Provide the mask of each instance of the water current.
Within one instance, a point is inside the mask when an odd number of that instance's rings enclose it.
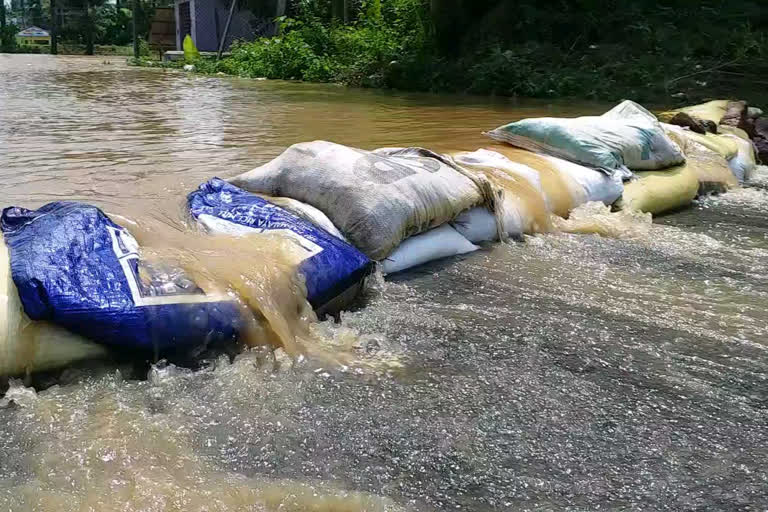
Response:
[[[15,379],[0,403],[0,511],[447,510],[766,510],[768,499],[768,175],[763,168],[750,187],[698,201],[691,208],[655,219],[586,212],[603,223],[603,236],[555,232],[488,247],[464,257],[436,262],[374,283],[363,299],[337,323],[306,324],[318,351],[295,359],[260,348],[245,352],[232,361],[223,356],[196,371],[158,363],[140,380],[119,363],[86,363],[55,373],[36,390]],[[185,75],[177,72],[126,67],[119,59],[0,55],[0,186],[2,206],[36,207],[53,200],[74,199],[93,203],[142,227],[150,239],[155,226],[179,226],[184,195],[210,176],[231,177],[272,158],[293,142],[323,139],[363,148],[418,145],[441,151],[473,150],[489,145],[481,131],[527,116],[592,114],[606,110],[602,104],[530,102],[365,91],[333,86]]]

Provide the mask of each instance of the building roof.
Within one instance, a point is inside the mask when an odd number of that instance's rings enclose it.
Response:
[[[35,26],[31,26],[17,33],[17,37],[50,37],[50,33],[45,30]]]

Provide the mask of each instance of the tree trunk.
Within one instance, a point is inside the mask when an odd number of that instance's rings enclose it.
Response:
[[[331,10],[332,10],[331,14],[333,19],[339,21],[343,21],[344,17],[344,6],[345,0],[331,0]]]
[[[438,46],[442,53],[449,55],[455,54],[458,50],[463,30],[462,0],[430,0],[430,5],[431,17],[435,28],[435,32]]]
[[[138,10],[139,0],[133,0],[132,11],[132,25],[133,47],[134,58],[139,58],[140,54],[137,25],[138,25]]]
[[[58,21],[56,10],[56,4],[55,0],[50,0],[50,14],[51,18],[50,31],[51,40],[50,49],[50,53],[53,55],[57,55],[58,51],[57,43]]]
[[[92,17],[90,2],[86,0],[85,6],[86,20],[85,26],[86,30],[86,55],[94,55],[94,21]]]
[[[6,13],[5,0],[0,0],[0,32],[1,32],[5,29],[6,25]],[[4,36],[4,31],[3,34]]]

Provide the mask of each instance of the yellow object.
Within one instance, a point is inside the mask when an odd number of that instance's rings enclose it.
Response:
[[[695,118],[712,121],[716,124],[719,124],[726,112],[727,105],[732,100],[716,100],[705,103],[659,113],[656,118],[663,122],[669,122],[677,113],[682,112],[687,114]]]
[[[573,208],[584,202],[583,193],[579,192],[578,187],[573,180],[559,172],[555,166],[543,156],[529,151],[502,144],[497,144],[486,148],[492,151],[498,152],[514,162],[526,165],[538,171],[550,211],[554,214],[565,218]]]
[[[51,39],[49,32],[38,27],[34,26],[24,29],[15,35],[16,43],[20,46],[37,46],[50,45]]]
[[[184,56],[185,60],[190,61],[195,60],[200,58],[200,54],[193,41],[190,35],[188,33],[183,40],[183,48]]]
[[[727,190],[738,186],[738,181],[729,167],[728,163],[724,157],[716,152],[711,150],[695,141],[692,140],[688,142],[685,153],[688,167],[691,168],[696,175],[699,182],[699,195],[714,192],[723,192]]]
[[[74,361],[104,355],[106,351],[103,346],[98,345],[55,325],[40,321],[31,321],[25,314],[15,285],[11,277],[9,255],[1,233],[0,236],[0,376],[23,374],[28,371],[42,370],[64,366]]]
[[[743,130],[737,127],[730,126],[726,125],[718,125],[718,133],[723,134],[729,134],[734,135],[746,141],[751,142],[751,139],[747,133]]]
[[[709,134],[704,135],[689,131],[685,131],[685,136],[690,140],[692,140],[723,156],[726,160],[730,160],[736,156],[739,151],[739,146],[735,140],[726,136],[713,134]]]
[[[618,209],[644,212],[654,215],[679,208],[688,204],[696,197],[699,187],[699,181],[697,175],[687,163],[670,169],[658,171],[647,171],[635,172],[637,179],[625,184],[623,195],[615,204]]]

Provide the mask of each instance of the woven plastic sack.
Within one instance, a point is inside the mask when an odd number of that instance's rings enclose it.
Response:
[[[297,268],[305,278],[307,289],[307,299],[315,309],[322,309],[350,289],[358,289],[363,280],[373,269],[373,264],[365,255],[343,240],[259,196],[247,192],[218,178],[214,178],[200,185],[198,189],[188,195],[188,205],[191,215],[207,229],[212,232],[237,236],[265,232],[282,235],[296,242],[301,251],[301,262]]]
[[[638,105],[631,102],[624,102],[600,117],[558,118],[543,118],[527,119],[502,126],[487,133],[491,138],[534,152],[547,154],[601,170],[612,175],[616,174],[626,179],[631,177],[631,170],[656,170],[684,163],[683,153],[665,134],[653,116]],[[639,111],[647,114],[639,115]]]
[[[464,210],[494,200],[473,179],[467,176],[448,158],[420,148],[384,149],[371,152],[323,141],[294,144],[282,154],[267,164],[231,179],[231,183],[250,192],[289,197],[311,205],[325,213],[350,242],[371,258],[377,261],[385,258],[405,239],[451,220]]]
[[[132,351],[152,353],[157,350],[178,352],[203,347],[212,342],[230,340],[236,336],[240,321],[238,306],[224,296],[207,295],[179,269],[147,263],[140,259],[138,243],[127,230],[113,222],[97,207],[74,202],[53,202],[35,210],[13,207],[3,210],[0,223],[10,255],[11,273],[25,312],[33,320],[46,320],[96,342]]]

